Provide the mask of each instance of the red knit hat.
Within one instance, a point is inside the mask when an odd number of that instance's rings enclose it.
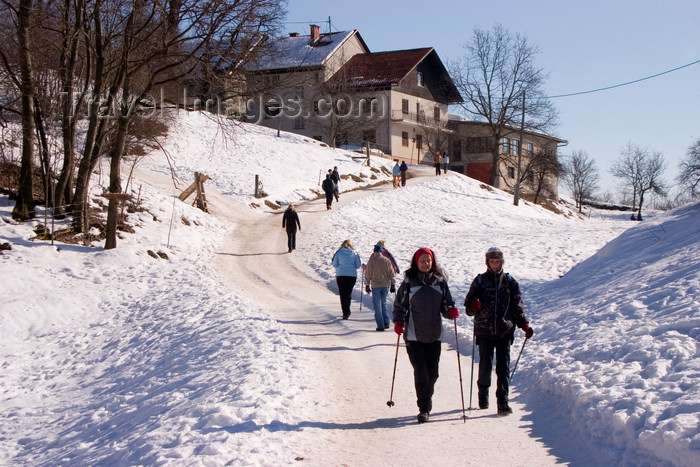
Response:
[[[421,248],[414,253],[413,257],[413,261],[416,265],[417,264],[419,259],[423,254],[427,254],[430,255],[432,261],[434,262],[434,257],[433,253],[430,249],[426,248]]]

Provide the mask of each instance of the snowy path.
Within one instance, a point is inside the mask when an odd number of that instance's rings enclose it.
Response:
[[[220,205],[226,199],[218,198],[209,204],[216,214],[230,216],[239,226],[220,248],[216,266],[235,286],[261,305],[264,310],[274,310],[275,316],[299,342],[312,373],[310,401],[317,401],[313,408],[300,408],[301,413],[314,414],[296,428],[301,434],[301,443],[289,458],[304,457],[304,465],[370,465],[389,464],[429,465],[449,451],[454,465],[554,465],[558,460],[543,443],[532,436],[529,422],[523,421],[524,409],[517,401],[517,388],[512,389],[514,415],[505,418],[496,416],[495,409],[467,411],[468,420],[463,423],[456,351],[444,343],[431,421],[423,426],[416,423],[417,412],[411,367],[402,342],[399,352],[392,409],[385,404],[389,398],[397,336],[392,332],[376,333],[371,306],[359,311],[356,299],[350,320],[341,320],[338,296],[314,278],[315,274],[299,256],[307,253],[302,246],[292,254],[286,254],[286,235],[281,226],[281,213],[253,215]],[[298,234],[298,244],[303,245],[306,238],[314,235],[315,226],[326,212],[324,199],[298,206],[303,229]],[[461,360],[465,405],[469,407],[470,357],[471,349],[463,349]],[[335,209],[341,209],[345,203],[392,188],[385,184],[371,189],[343,194]],[[409,186],[421,182],[418,178],[408,180]],[[445,323],[450,332],[455,328]]]

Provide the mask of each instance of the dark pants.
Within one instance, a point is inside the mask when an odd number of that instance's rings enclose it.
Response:
[[[296,247],[296,229],[292,230],[287,230],[288,244],[288,248],[293,251]]]
[[[441,164],[439,163],[435,163],[435,167],[436,175],[441,175]]]
[[[401,183],[402,187],[406,185],[406,173],[407,172],[403,171],[400,173],[401,179]]]
[[[416,341],[406,341],[406,348],[409,359],[414,369],[414,379],[417,398],[417,404],[420,412],[430,412],[432,409],[432,396],[434,392],[434,387],[439,375],[438,370],[441,351],[441,341],[437,341],[430,343],[424,343]]]
[[[351,294],[356,282],[356,277],[348,276],[337,276],[336,279],[339,291],[342,313],[344,317],[348,317],[350,313]]]
[[[497,386],[496,395],[498,403],[507,403],[509,392],[509,374],[510,350],[512,339],[511,334],[501,338],[488,338],[478,337],[479,355],[479,373],[477,382],[480,393],[487,394],[491,383],[492,364],[495,350],[496,360],[496,364]]]
[[[333,200],[333,196],[334,198],[333,192],[327,192],[329,193],[325,193],[326,199],[326,205],[327,207],[331,207]]]

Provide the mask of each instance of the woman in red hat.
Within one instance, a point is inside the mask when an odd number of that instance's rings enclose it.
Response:
[[[415,252],[404,279],[397,292],[393,310],[394,329],[397,334],[403,334],[409,359],[414,369],[414,379],[419,410],[418,423],[424,423],[428,421],[431,409],[435,383],[439,377],[438,369],[441,350],[442,332],[442,318],[455,319],[459,314],[448,287],[446,275],[436,262],[434,252],[427,248],[421,248]]]

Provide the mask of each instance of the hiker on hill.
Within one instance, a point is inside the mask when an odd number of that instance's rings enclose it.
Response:
[[[393,188],[396,188],[400,186],[400,166],[398,160],[399,159],[395,159],[395,164],[392,168],[392,174]]]
[[[432,399],[435,384],[439,375],[438,369],[441,350],[442,332],[442,318],[455,319],[460,315],[448,288],[446,275],[436,262],[434,252],[427,248],[421,248],[414,253],[410,266],[397,292],[393,310],[394,329],[397,334],[403,334],[407,353],[414,370],[414,380],[419,411],[417,418],[419,423],[427,423],[432,407]]]
[[[403,160],[400,166],[400,170],[401,186],[405,188],[406,182],[407,172],[408,168],[406,163]]]
[[[376,325],[377,323],[376,331],[383,331],[389,328],[390,324],[390,318],[387,312],[386,302],[389,292],[395,292],[395,274],[390,260],[382,255],[382,244],[375,244],[374,251],[367,263],[365,271],[365,276],[366,292],[372,296]]]
[[[330,169],[328,174],[327,174],[325,179],[322,184],[322,188],[325,194],[326,200],[326,209],[330,211],[333,200],[335,190],[336,186],[332,179],[332,175]]]
[[[288,240],[288,252],[291,253],[296,247],[296,238],[297,226],[300,232],[301,230],[300,221],[294,205],[290,204],[288,208],[284,212],[282,220],[282,227],[286,229]]]
[[[436,176],[442,175],[441,174],[441,169],[442,159],[441,154],[439,151],[434,154],[434,160]]]
[[[335,184],[334,195],[336,201],[339,201],[339,183],[341,179],[339,173],[337,166],[334,166],[334,167],[331,173],[331,178]]]
[[[509,403],[509,381],[510,349],[514,339],[515,325],[523,330],[526,339],[531,338],[534,333],[524,313],[524,307],[519,286],[516,280],[503,270],[504,261],[502,251],[495,246],[487,251],[485,256],[487,268],[486,272],[478,275],[473,281],[464,301],[465,311],[468,316],[474,316],[474,334],[479,350],[478,401],[480,410],[489,407],[489,390],[491,382],[492,363],[495,349],[496,361],[497,388],[496,393],[498,415],[507,415],[512,413]]]
[[[447,152],[442,153],[443,170],[446,175],[448,173],[449,163],[449,156]]]
[[[357,277],[357,270],[362,264],[359,256],[355,251],[352,243],[349,239],[342,242],[340,247],[333,256],[332,260],[332,264],[336,271],[336,280],[338,287],[343,319],[348,319],[351,313],[350,307],[352,291],[355,285]]]

